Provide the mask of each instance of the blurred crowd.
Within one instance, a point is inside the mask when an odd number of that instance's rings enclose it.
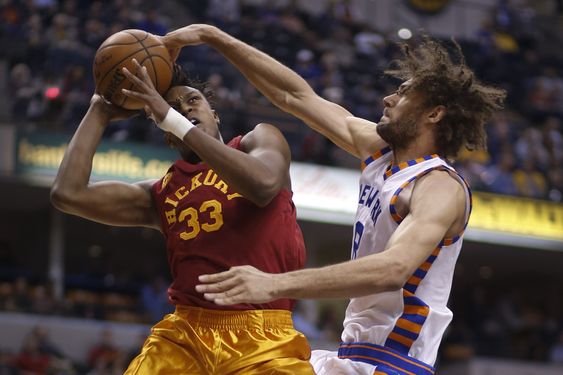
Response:
[[[395,89],[397,83],[385,78],[381,73],[398,53],[397,34],[384,32],[361,21],[361,11],[350,0],[327,0],[326,10],[318,14],[306,13],[289,0],[284,7],[265,3],[257,7],[243,0],[166,2],[162,1],[118,0],[110,2],[75,0],[5,0],[0,3],[0,58],[8,61],[9,73],[6,97],[10,98],[11,119],[23,130],[50,130],[73,132],[85,112],[94,88],[91,76],[91,65],[96,49],[107,36],[122,29],[137,28],[162,35],[170,29],[192,22],[213,23],[235,36],[270,54],[297,71],[323,96],[346,107],[355,115],[376,121],[380,118],[382,110],[381,98]],[[563,51],[552,46],[562,45],[561,13],[546,15],[532,8],[539,2],[498,0],[497,5],[472,38],[458,41],[465,52],[467,62],[484,81],[508,89],[507,110],[495,117],[488,127],[489,151],[461,154],[456,164],[475,189],[491,192],[562,201],[563,179],[560,166],[563,159],[563,140],[561,134],[563,111]],[[214,103],[223,119],[227,137],[248,130],[256,121],[267,120],[279,124],[290,142],[294,160],[356,168],[358,163],[322,137],[302,126],[282,126],[293,121],[272,110],[267,102],[217,53],[205,46],[184,49],[179,61],[195,79],[207,81],[215,93]],[[111,139],[161,143],[162,138],[151,124],[143,118],[135,118],[109,126],[105,136]]]
[[[562,300],[552,296],[559,296],[561,291],[557,284],[548,290],[539,283],[527,282],[520,285],[516,282],[505,281],[509,286],[488,286],[477,283],[452,295],[450,307],[455,313],[453,322],[445,336],[440,352],[440,362],[445,363],[468,360],[476,356],[514,359],[547,362],[563,365],[563,324],[561,304]],[[115,288],[94,291],[90,288],[68,289],[62,299],[56,300],[50,288],[40,283],[32,284],[23,276],[11,282],[0,283],[0,311],[70,317],[104,321],[139,323],[152,325],[174,309],[167,300],[167,281],[158,277],[138,286],[136,293],[115,292]],[[314,342],[338,343],[340,339],[343,305],[328,302],[320,304],[309,300],[298,301],[293,316],[295,327]],[[24,341],[20,353],[0,353],[0,375],[3,361],[16,365],[32,356],[37,365],[64,366],[72,365],[83,369],[100,367],[109,370],[114,365],[118,367],[128,363],[137,347],[133,348],[129,354],[122,348],[116,349],[115,362],[108,363],[101,357],[102,365],[93,359],[91,354],[87,363],[78,363],[71,361],[52,345],[43,344],[34,339]],[[38,350],[49,351],[46,356],[52,356],[51,360],[31,355]],[[101,334],[101,342],[111,342],[111,332]],[[40,328],[34,328],[30,337],[46,335]]]
[[[40,283],[33,283],[21,275],[12,282],[0,282],[0,312],[34,314],[78,318],[91,320],[147,324],[147,328],[159,321],[167,314],[173,312],[174,308],[168,301],[167,291],[168,281],[158,276],[145,283],[139,283],[135,293],[116,292],[115,287],[101,288],[101,281],[97,288],[69,288],[62,299],[56,299],[50,286]],[[137,344],[133,347],[127,347],[115,340],[111,329],[103,329],[100,333],[99,341],[89,349],[84,358],[72,358],[60,349],[60,342],[50,338],[48,328],[39,325],[30,328],[19,350],[14,352],[2,347],[0,339],[0,375],[33,374],[65,374],[110,375],[122,374],[129,363],[139,352],[149,330],[140,334]],[[324,306],[318,309],[310,304],[314,301],[300,301],[293,315],[296,328],[306,334],[311,340],[335,343],[340,339],[341,317],[337,315],[337,307],[329,305]]]
[[[153,324],[160,320],[164,315],[173,311],[173,306],[169,304],[167,290],[169,282],[161,276],[131,284],[126,291],[120,284],[105,285],[103,278],[96,280],[92,279],[86,284],[79,285],[68,283],[64,296],[57,298],[49,285],[38,281],[33,283],[26,276],[18,276],[12,281],[0,282],[0,311],[76,317],[88,319]]]
[[[441,361],[446,362],[464,361],[475,356],[486,357],[509,358],[521,360],[549,362],[563,366],[563,325],[561,305],[561,299],[556,297],[561,295],[561,290],[556,285],[551,289],[538,281],[509,280],[503,285],[476,285],[465,291],[452,295],[451,304],[454,314],[454,318],[441,347]]]
[[[383,96],[395,90],[396,83],[380,74],[398,54],[397,34],[384,32],[364,23],[353,1],[329,0],[323,13],[309,14],[290,1],[282,8],[266,2],[258,7],[241,0],[190,0],[173,2],[150,0],[115,0],[110,2],[77,0],[0,0],[0,60],[6,63],[5,91],[0,94],[7,101],[9,120],[22,131],[42,131],[73,132],[85,112],[94,89],[91,68],[96,49],[109,35],[122,29],[137,28],[161,35],[174,28],[193,22],[212,23],[275,57],[298,72],[325,98],[341,104],[355,115],[377,122],[381,115]],[[458,41],[465,52],[467,62],[483,80],[508,90],[507,109],[496,115],[488,126],[488,150],[461,154],[455,163],[475,190],[562,201],[563,181],[561,166],[563,159],[563,49],[553,47],[563,45],[561,13],[547,15],[537,12],[532,1],[500,1],[472,38]],[[563,324],[560,306],[542,306],[540,301],[560,301],[549,296],[562,294],[539,288],[523,289],[514,287],[501,291],[475,287],[470,295],[452,299],[456,317],[443,345],[441,361],[463,360],[478,355],[547,361],[563,364]],[[205,46],[185,48],[178,60],[192,77],[205,81],[214,92],[214,104],[222,118],[225,138],[247,131],[259,120],[280,124],[291,145],[294,160],[356,168],[357,163],[322,137],[272,108],[244,78],[218,54]],[[69,316],[91,319],[152,324],[172,310],[166,298],[167,281],[157,277],[118,291],[114,286],[95,288],[84,285],[68,285],[64,296],[56,298],[50,286],[23,276],[0,282],[0,311]],[[34,327],[17,354],[0,350],[0,374],[33,373],[79,373],[102,374],[121,373],[133,354],[113,343],[110,332],[105,332],[85,363],[75,363],[59,350],[42,327]],[[312,339],[338,342],[342,320],[331,306],[321,307],[312,317],[306,301],[299,304],[295,316],[295,326]],[[142,117],[109,125],[105,137],[114,141],[134,141],[161,144],[162,138],[152,125]]]
[[[40,375],[44,374],[71,375],[79,374],[90,375],[122,375],[132,359],[139,353],[143,343],[146,338],[146,334],[141,334],[137,343],[132,347],[125,347],[116,340],[111,329],[104,329],[100,331],[96,342],[88,348],[85,358],[80,360],[72,358],[59,348],[61,344],[52,339],[48,328],[41,325],[33,326],[24,339],[19,352],[14,352],[0,348],[0,375]]]

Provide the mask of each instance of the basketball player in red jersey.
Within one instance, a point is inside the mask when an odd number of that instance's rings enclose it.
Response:
[[[220,119],[200,90],[193,87],[177,73],[173,85],[163,98],[154,88],[144,68],[136,62],[137,76],[124,69],[124,74],[135,83],[138,90],[123,92],[146,103],[145,110],[164,132],[168,142],[180,152],[181,159],[175,162],[162,179],[131,184],[119,182],[89,182],[94,154],[107,123],[127,114],[96,95],[92,97],[90,107],[69,144],[51,192],[53,204],[62,211],[109,225],[150,227],[161,231],[166,239],[169,264],[173,280],[169,290],[169,299],[177,309],[154,326],[140,353],[130,364],[125,374],[264,374],[312,374],[309,346],[304,335],[294,330],[291,319],[292,300],[283,299],[263,304],[244,304],[222,307],[204,299],[195,289],[199,275],[223,271],[237,265],[250,264],[266,272],[277,273],[300,269],[304,266],[305,250],[302,235],[297,223],[289,176],[290,150],[281,133],[271,125],[259,124],[252,131],[225,144],[219,132]]]

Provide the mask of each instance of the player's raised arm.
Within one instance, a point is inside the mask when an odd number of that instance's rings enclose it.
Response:
[[[377,133],[375,123],[354,117],[351,113],[339,105],[328,101],[317,95],[304,79],[290,69],[266,54],[212,26],[195,24],[188,26],[169,33],[162,38],[164,42],[172,51],[187,45],[194,45],[206,43],[221,53],[263,94],[275,105],[281,109],[298,117],[311,127],[326,136],[343,149],[359,158],[364,159],[385,145]]]
[[[153,180],[134,184],[110,181],[93,183],[89,182],[95,152],[107,124],[110,120],[121,113],[125,114],[125,110],[120,110],[105,102],[97,93],[92,99],[90,107],[80,124],[68,146],[51,190],[51,200],[55,207],[65,212],[106,224],[125,226],[144,226],[160,229],[159,219],[153,206],[150,190]]]
[[[125,95],[143,102],[158,126],[166,132],[173,134],[208,164],[231,186],[244,197],[259,206],[265,206],[284,188],[290,189],[289,176],[290,152],[286,141],[280,132],[275,127],[265,124],[258,125],[254,130],[243,137],[241,141],[242,151],[227,146],[215,136],[220,117],[212,110],[203,94],[198,90],[185,86],[176,86],[168,91],[165,99],[155,89],[147,73],[146,68],[141,67],[136,60],[132,63],[137,67],[137,77],[124,68],[123,72],[128,79],[134,83],[136,90],[124,90]]]
[[[434,172],[419,182],[413,193],[410,212],[405,218],[389,241],[385,251],[350,261],[319,268],[306,269],[282,274],[267,274],[249,266],[233,267],[228,271],[213,275],[202,275],[196,290],[204,294],[206,298],[222,305],[246,302],[264,302],[280,298],[311,299],[336,298],[351,298],[400,289],[417,268],[427,259],[438,244],[450,232],[459,233],[462,229],[465,216],[465,193],[461,185],[445,172]]]

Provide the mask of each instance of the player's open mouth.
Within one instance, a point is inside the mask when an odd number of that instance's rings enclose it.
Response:
[[[192,118],[188,120],[194,125],[197,125],[201,122],[199,120],[195,118]]]

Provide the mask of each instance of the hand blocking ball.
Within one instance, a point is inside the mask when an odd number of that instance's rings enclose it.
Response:
[[[133,29],[129,29],[115,33],[105,40],[96,52],[93,65],[93,71],[96,88],[96,92],[115,105],[127,109],[133,110],[143,108],[143,103],[127,97],[120,91],[124,88],[131,89],[134,85],[124,75],[121,68],[126,67],[131,73],[136,74],[136,70],[131,60],[135,58],[141,66],[146,67],[149,76],[156,89],[160,94],[164,94],[170,87],[173,71],[173,66],[167,49],[159,38],[145,31]]]

